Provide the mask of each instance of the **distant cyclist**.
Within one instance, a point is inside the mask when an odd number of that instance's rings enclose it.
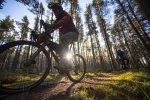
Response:
[[[119,63],[120,65],[121,63],[122,68],[126,70],[127,68],[128,65],[129,67],[129,60],[127,56],[124,51],[123,51],[120,49],[118,49],[116,53],[116,59]]]

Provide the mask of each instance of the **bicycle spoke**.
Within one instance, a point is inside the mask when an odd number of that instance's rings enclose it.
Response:
[[[73,64],[74,62],[73,70],[69,71],[69,72],[68,76],[70,80],[74,82],[78,82],[82,80],[85,74],[86,70],[86,65],[84,60],[82,56],[78,55],[74,55],[73,59],[72,57]]]
[[[14,90],[19,90],[21,91],[28,88],[28,89],[35,86],[41,82],[45,77],[45,75],[47,72],[48,67],[47,58],[43,52],[43,51],[36,55],[34,59],[33,59],[32,55],[39,49],[38,47],[27,42],[24,42],[20,45],[19,46],[17,41],[16,44],[11,46],[9,47],[11,48],[6,49],[4,52],[0,53],[0,57],[4,57],[3,58],[0,62],[2,62],[1,66],[0,67],[0,86],[3,87],[4,87],[9,90],[9,89],[13,91]],[[5,44],[8,45],[10,44]]]

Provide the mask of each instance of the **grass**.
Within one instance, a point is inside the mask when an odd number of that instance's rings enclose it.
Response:
[[[96,83],[100,85],[92,85],[88,87],[84,86],[78,88],[74,90],[74,91],[71,95],[69,99],[78,100],[114,100],[150,100],[150,71],[146,70],[142,70],[140,71],[136,71],[118,72],[114,72],[116,76],[117,73],[117,76],[108,81],[104,80]],[[114,73],[109,73],[105,74],[101,73],[89,73],[85,76],[88,77],[94,77],[98,76],[102,77],[108,74],[109,75]]]
[[[62,94],[64,95],[57,96],[59,97],[61,96],[61,100],[150,100],[150,69],[140,69],[140,71],[137,70],[127,71],[107,73],[99,73],[101,72],[93,73],[87,73],[84,80],[88,81],[89,80],[96,77],[107,77],[113,75],[115,76],[108,80],[96,80],[96,86],[93,82],[92,84],[88,86],[86,85],[81,86],[72,90],[70,96],[66,95]],[[17,77],[17,74],[14,74],[7,72],[7,75],[11,74],[11,76],[9,77],[7,76],[6,78],[6,72],[4,73],[0,73],[0,76],[4,76],[2,77],[0,77],[1,82],[5,80],[5,81],[8,85],[10,83],[23,82],[18,79],[24,79],[23,81],[25,81],[28,83],[29,77],[25,76],[19,76],[19,78],[15,78]],[[64,76],[56,76],[52,74],[50,76],[49,74],[45,81],[48,82],[52,80],[54,80],[51,82],[55,82],[60,80]],[[39,77],[37,76],[33,76],[32,74],[33,81]],[[88,84],[87,82],[86,84]]]
[[[0,85],[3,86],[10,87],[14,87],[24,85],[28,85],[32,84],[38,80],[39,80],[42,75],[40,74],[27,74],[27,73],[25,74],[17,72],[4,71],[2,72],[1,70],[0,75]],[[53,74],[49,74],[44,81],[47,82],[55,82],[61,79],[63,77],[58,75],[59,76],[57,76]]]

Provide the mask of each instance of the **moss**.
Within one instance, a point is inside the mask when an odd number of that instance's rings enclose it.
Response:
[[[72,97],[77,98],[77,97],[82,100],[84,99],[87,100],[100,100],[102,99],[107,100],[111,99],[112,100],[131,99],[145,99],[145,100],[150,98],[150,78],[149,74],[145,71],[141,70],[143,71],[135,71],[119,72],[115,72],[116,77],[112,78],[111,80],[103,81],[98,82],[99,85],[93,85],[89,87],[83,87],[85,86],[76,89],[74,93],[73,91]],[[103,77],[108,76],[113,74],[111,73],[88,73],[87,76],[87,78],[92,77]]]

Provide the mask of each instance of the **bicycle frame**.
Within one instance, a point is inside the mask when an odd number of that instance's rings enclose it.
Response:
[[[43,34],[46,40],[45,42],[44,40],[44,43],[40,45],[40,47],[32,56],[30,60],[32,64],[32,60],[33,62],[35,58],[42,50],[43,49],[46,47],[48,47],[48,50],[46,51],[50,51],[47,53],[49,53],[50,61],[52,58],[53,57],[57,64],[59,64],[59,60],[57,54],[56,53],[58,52],[54,53],[54,50],[55,52],[54,47],[53,49],[50,45],[53,43],[56,43],[50,40],[52,37],[49,35],[45,33]],[[73,49],[74,54],[75,52],[75,51],[74,47],[73,42],[72,42],[69,49],[71,50],[72,47]],[[75,61],[77,61],[76,59]],[[51,56],[50,57],[50,55],[51,55]]]
[[[52,56],[52,58],[53,56],[55,60],[58,64],[59,63],[59,59],[58,58],[54,52],[54,50],[48,45],[47,44],[48,49],[49,47],[50,53]]]
[[[51,46],[47,43],[49,42],[44,42],[36,52],[31,56],[30,61],[31,61],[30,64],[33,60],[34,61],[35,58],[42,50],[43,49],[46,47],[48,47],[48,48],[50,52],[50,53],[49,56],[51,54],[53,58],[54,56],[55,61],[58,63],[59,63],[59,59],[58,58],[54,52],[53,48],[51,48]]]
[[[39,49],[34,53],[30,59],[34,60],[33,59],[42,51],[42,49],[47,45],[43,43]]]

